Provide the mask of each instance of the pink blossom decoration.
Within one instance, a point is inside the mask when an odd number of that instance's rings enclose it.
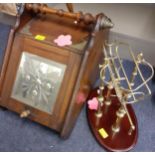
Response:
[[[86,97],[83,92],[79,92],[76,98],[76,100],[77,104],[81,104],[85,102],[86,98]]]
[[[62,47],[67,45],[71,45],[72,43],[71,39],[71,35],[61,35],[59,36],[58,37],[58,38],[54,40],[54,44],[55,42],[58,46]]]
[[[88,100],[88,108],[91,110],[97,110],[98,106],[98,101],[96,97],[95,97],[90,100]]]

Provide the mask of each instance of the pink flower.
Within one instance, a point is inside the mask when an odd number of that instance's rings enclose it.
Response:
[[[86,97],[83,92],[79,92],[76,99],[77,104],[81,104],[85,102],[86,98]]]
[[[58,46],[62,47],[67,45],[71,45],[72,43],[71,39],[71,35],[61,35],[59,36],[58,37],[58,38],[54,40],[54,44],[55,42]]]
[[[97,110],[98,106],[98,101],[96,97],[95,97],[90,100],[88,100],[88,108],[91,110]]]

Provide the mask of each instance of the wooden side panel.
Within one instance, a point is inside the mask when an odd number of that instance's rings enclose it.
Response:
[[[87,61],[86,66],[84,66],[82,76],[80,80],[80,83],[77,90],[74,90],[72,98],[64,124],[63,129],[62,127],[61,135],[63,138],[67,138],[71,132],[78,116],[91,89],[95,81],[99,75],[98,73],[99,71],[98,67],[99,63],[103,58],[103,54],[102,52],[104,41],[108,39],[108,30],[104,30],[99,32],[96,34],[94,45],[91,50],[89,55],[86,55],[86,58],[87,57],[85,61]]]

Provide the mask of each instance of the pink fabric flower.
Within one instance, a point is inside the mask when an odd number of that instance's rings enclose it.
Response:
[[[95,97],[90,100],[88,100],[88,108],[91,110],[97,110],[98,106],[98,101],[96,97]]]
[[[86,98],[86,97],[83,92],[79,92],[76,98],[76,100],[77,104],[81,104],[85,102]]]
[[[59,36],[58,37],[58,38],[54,40],[54,44],[55,42],[58,46],[62,47],[67,45],[71,45],[72,43],[71,39],[71,35],[61,35]]]

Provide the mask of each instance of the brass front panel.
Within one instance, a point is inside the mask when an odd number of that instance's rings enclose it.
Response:
[[[47,59],[33,54],[28,53],[24,51],[22,54],[14,85],[11,97],[21,102],[40,110],[50,114],[52,114],[52,111],[57,98],[60,87],[63,80],[64,74],[66,69],[66,65],[50,60]]]

